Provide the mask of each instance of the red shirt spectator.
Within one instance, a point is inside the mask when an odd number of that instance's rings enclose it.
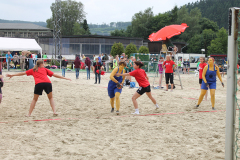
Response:
[[[142,69],[137,69],[129,73],[131,76],[135,77],[136,81],[138,82],[139,86],[145,88],[149,86],[150,84],[148,80],[146,78],[146,72]]]
[[[176,63],[171,60],[169,61],[164,61],[163,66],[165,66],[166,70],[165,69],[165,73],[173,73],[173,65]]]

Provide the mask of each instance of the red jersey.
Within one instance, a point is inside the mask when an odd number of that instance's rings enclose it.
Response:
[[[131,77],[132,76],[135,77],[136,81],[138,82],[139,86],[145,88],[149,86],[150,84],[148,80],[146,78],[146,74],[144,70],[142,69],[137,69],[129,73]]]
[[[171,60],[169,61],[164,61],[163,66],[165,66],[166,70],[165,69],[165,73],[173,73],[173,66],[175,63]]]
[[[199,79],[202,79],[202,75],[204,67],[208,65],[205,63],[200,63],[199,66]]]
[[[39,83],[51,83],[50,79],[47,77],[50,76],[51,78],[54,73],[51,71],[45,68],[39,68],[37,69],[39,70],[34,72],[33,69],[31,69],[27,71],[26,72],[27,76],[33,75],[31,76],[33,76],[35,81],[35,85]]]
[[[237,69],[239,69],[239,65],[237,63]]]

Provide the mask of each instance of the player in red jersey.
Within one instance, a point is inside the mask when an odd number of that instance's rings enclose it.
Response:
[[[169,55],[166,56],[166,61],[164,61],[163,65],[165,70],[166,86],[166,91],[168,91],[168,87],[169,81],[170,79],[171,87],[171,91],[172,93],[174,84],[173,79],[173,69],[176,69],[177,65],[174,61],[171,60]],[[173,66],[174,64],[174,68]]]
[[[148,80],[149,79],[145,72],[141,67],[145,65],[143,63],[139,61],[135,61],[133,66],[135,70],[129,73],[125,73],[123,74],[117,73],[116,76],[131,76],[135,77],[135,78],[139,85],[139,88],[135,94],[133,95],[132,100],[135,108],[135,112],[131,114],[139,114],[138,104],[136,100],[142,95],[145,93],[146,93],[149,98],[149,100],[150,98],[155,105],[157,110],[159,108],[158,104],[157,104],[155,99],[152,96],[151,91],[150,84]]]
[[[54,77],[68,80],[72,80],[71,79],[63,77],[59,75],[55,74],[51,71],[45,68],[44,67],[44,61],[42,60],[38,60],[36,66],[35,64],[34,68],[29,70],[25,72],[14,74],[7,74],[6,77],[10,77],[11,78],[14,76],[21,76],[25,75],[30,76],[31,74],[34,78],[35,82],[34,97],[30,106],[29,112],[27,116],[31,116],[31,114],[33,110],[34,109],[39,96],[40,95],[42,95],[43,90],[46,92],[48,97],[53,111],[53,115],[55,116],[57,115],[56,111],[52,94],[52,85],[50,80],[48,77],[48,76],[50,77],[54,76]]]

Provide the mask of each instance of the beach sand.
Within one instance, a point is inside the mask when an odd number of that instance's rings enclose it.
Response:
[[[188,75],[181,75],[184,89],[183,90],[177,85],[173,92],[161,90],[152,90],[153,96],[161,108],[156,110],[150,99],[145,95],[141,96],[138,100],[140,115],[136,116],[131,115],[134,110],[131,98],[137,89],[124,88],[120,97],[121,101],[120,116],[115,113],[110,113],[111,108],[107,91],[107,87],[110,73],[103,76],[101,84],[94,84],[94,75],[91,73],[91,80],[86,80],[86,73],[80,73],[80,79],[76,80],[74,73],[66,73],[66,77],[72,78],[72,82],[60,79],[50,78],[53,85],[53,94],[58,114],[57,118],[52,116],[52,111],[45,92],[40,96],[31,118],[25,117],[28,112],[33,96],[34,86],[34,81],[33,77],[13,77],[12,79],[4,78],[5,83],[2,89],[3,93],[3,100],[0,106],[0,159],[48,159],[52,160],[67,159],[125,159],[129,160],[136,159],[163,160],[203,160],[224,159],[225,133],[225,128],[226,88],[222,87],[219,80],[217,81],[216,100],[216,112],[198,112],[201,111],[212,111],[210,97],[200,105],[199,109],[194,108],[200,93],[198,78],[192,74]],[[150,78],[150,83],[153,84],[153,73]],[[226,75],[223,79],[226,86]],[[180,84],[176,80],[174,84]]]

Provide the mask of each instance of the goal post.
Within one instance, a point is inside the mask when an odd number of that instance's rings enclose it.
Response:
[[[238,15],[240,8],[233,7],[235,8],[229,8],[228,37],[228,57],[227,62],[228,60],[227,67],[227,87],[226,114],[226,129],[225,134],[226,132],[225,139],[225,160],[234,160],[237,153],[235,153],[235,128],[236,108],[236,89],[237,85],[236,70],[238,58],[238,40],[237,42],[238,36]]]

